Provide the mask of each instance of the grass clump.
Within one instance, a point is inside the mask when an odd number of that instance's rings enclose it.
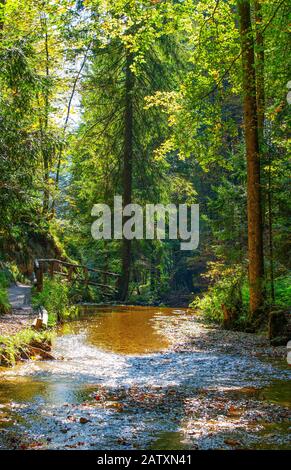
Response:
[[[17,361],[28,359],[35,355],[39,351],[43,356],[47,355],[51,348],[51,343],[52,333],[48,331],[38,332],[31,329],[24,329],[14,335],[0,335],[0,366],[11,366],[15,365]]]
[[[43,307],[47,310],[49,318],[48,326],[54,326],[58,323],[61,323],[78,317],[78,311],[77,306],[71,305],[70,298],[71,298],[69,284],[59,277],[51,278],[46,277],[44,280],[43,289],[41,292],[35,292],[32,298],[32,304],[35,309]]]
[[[249,298],[250,300],[249,287],[247,277],[241,266],[226,268],[222,263],[216,262],[214,263],[209,263],[209,271],[203,276],[209,279],[210,283],[207,291],[200,297],[195,298],[189,307],[199,309],[207,321],[218,323],[226,327],[230,327],[234,329],[243,329],[248,326]],[[289,310],[291,303],[291,289],[290,274],[276,278],[274,282],[275,298],[275,302],[271,301],[270,294],[271,290],[269,281],[265,282],[266,302],[266,312],[265,319],[269,318],[267,312],[277,307],[283,310]],[[226,318],[227,314],[230,318],[229,326],[227,325]]]
[[[215,263],[209,263],[209,271],[203,276],[209,279],[210,283],[208,290],[200,297],[196,297],[189,307],[199,309],[208,321],[221,324],[226,323],[226,314],[228,314],[231,326],[238,329],[245,321],[247,314],[243,301],[242,290],[245,276],[243,271],[240,266],[228,267],[227,268],[220,263]]]

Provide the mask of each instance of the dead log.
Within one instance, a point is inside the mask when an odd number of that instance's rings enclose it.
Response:
[[[29,355],[32,356],[39,356],[43,359],[48,360],[55,360],[55,357],[49,352],[48,351],[38,347],[33,346],[29,346]]]

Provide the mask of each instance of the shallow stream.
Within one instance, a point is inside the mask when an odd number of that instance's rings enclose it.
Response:
[[[290,371],[273,364],[252,357],[223,353],[205,349],[195,350],[180,348],[182,333],[175,339],[181,325],[188,324],[193,314],[185,310],[160,308],[132,307],[85,308],[79,321],[68,323],[59,328],[53,346],[54,361],[30,361],[0,372],[0,448],[97,449],[166,449],[255,447],[290,448],[290,428],[288,424],[290,400]],[[252,415],[247,419],[253,408],[259,414],[259,418]]]

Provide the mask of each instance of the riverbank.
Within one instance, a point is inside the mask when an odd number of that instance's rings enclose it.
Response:
[[[288,434],[288,421],[291,417],[289,391],[291,374],[286,365],[282,350],[269,347],[265,339],[251,334],[224,331],[203,324],[200,318],[187,309],[124,307],[85,308],[81,319],[61,325],[51,348],[55,361],[29,361],[1,374],[0,412],[0,449],[174,449],[291,448],[291,443]]]
[[[9,305],[9,312],[0,316],[0,367],[10,367],[14,365],[19,361],[24,361],[36,357],[47,359],[53,358],[50,353],[51,347],[51,332],[47,331],[37,331],[32,328],[34,319],[38,316],[33,310],[31,304],[31,286],[17,282],[10,285],[7,290]]]
[[[236,354],[272,359],[280,359],[284,360],[286,357],[286,346],[271,346],[269,339],[265,336],[256,334],[225,330],[218,326],[206,324],[202,316],[190,309],[183,308],[183,310],[175,309],[179,312],[187,312],[186,316],[180,315],[177,325],[174,320],[170,323],[168,319],[165,325],[160,321],[161,327],[175,350],[181,352],[186,351],[198,352],[206,348],[210,351],[217,351],[221,353]],[[52,334],[51,330],[39,332],[35,331],[31,328],[35,316],[19,311],[0,316],[0,341],[2,337],[0,348],[0,356],[2,353],[2,365],[12,365],[18,360],[24,360],[30,357],[29,350],[27,347],[27,337],[33,342],[43,343],[43,350],[49,352],[49,346]],[[103,305],[105,304],[96,305],[88,303],[84,304],[83,308],[100,310],[104,311],[117,308],[126,310],[132,308],[141,309],[153,308],[167,310],[162,307]],[[10,344],[9,349],[14,352],[10,354],[11,360],[8,359],[6,353],[7,347],[6,343]],[[21,353],[22,349],[26,349],[26,353]],[[48,359],[50,354],[42,356]],[[82,309],[82,305],[78,308]]]
[[[0,336],[14,335],[20,332],[20,331],[31,327],[33,320],[34,316],[29,316],[25,313],[18,313],[16,314],[12,312],[4,315],[0,316]]]
[[[0,335],[0,367],[13,367],[17,362],[30,360],[31,358],[48,359],[54,359],[50,353],[51,349],[51,341],[52,333],[48,331],[39,332],[29,328],[23,328],[13,334]]]
[[[176,311],[178,315],[171,319],[168,318],[164,323],[161,318],[159,322],[160,328],[166,336],[174,349],[181,352],[186,351],[198,352],[202,350],[215,351],[222,353],[238,354],[269,359],[286,359],[286,346],[272,346],[266,332],[254,333],[247,333],[243,331],[224,330],[221,326],[205,321],[203,314],[198,312],[191,308],[183,307],[146,306],[137,304],[133,305],[118,305],[112,302],[111,304],[102,304],[84,303],[80,306],[81,310],[109,311],[117,309],[126,311],[132,308],[138,310],[145,311],[148,309],[156,309],[156,311]]]
[[[174,320],[170,324],[164,326],[169,337],[173,337],[173,345],[174,349],[181,352],[185,351],[198,352],[206,349],[210,352],[216,352],[228,354],[235,354],[243,356],[256,357],[263,359],[280,359],[286,361],[287,353],[286,346],[271,346],[270,341],[266,334],[248,333],[241,331],[224,330],[222,327],[211,324],[205,323],[203,316],[194,312],[191,309],[187,312],[192,312],[194,316],[194,320],[187,315],[179,317],[179,327],[176,332],[172,330],[178,323]]]

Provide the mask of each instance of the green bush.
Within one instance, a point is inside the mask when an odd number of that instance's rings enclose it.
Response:
[[[7,266],[9,270],[10,278],[11,282],[17,282],[26,283],[27,281],[27,280],[23,274],[20,271],[18,267],[15,262],[9,262]]]
[[[199,309],[208,320],[220,323],[223,322],[224,317],[222,305],[229,309],[236,309],[238,313],[237,326],[243,326],[247,318],[247,314],[249,307],[249,288],[248,283],[242,271],[239,267],[225,270],[222,266],[217,263],[212,263],[212,268],[206,275],[212,282],[206,293],[200,298],[196,298],[190,305],[190,307]],[[290,276],[282,276],[274,280],[275,294],[275,305],[284,308],[290,308],[291,302],[291,284]],[[270,291],[270,284],[266,281],[266,289],[267,295]]]
[[[17,280],[20,280],[20,273],[15,263],[5,263],[1,262],[0,279],[0,314],[4,314],[9,312],[11,307],[9,302],[8,293],[8,287]]]
[[[18,360],[27,358],[31,356],[30,347],[33,343],[37,343],[41,345],[47,345],[51,343],[52,334],[48,331],[44,332],[38,332],[31,329],[22,330],[14,335],[7,335],[0,336],[0,366],[13,366]]]
[[[210,263],[211,268],[205,276],[211,280],[211,284],[206,293],[201,297],[197,297],[190,305],[191,308],[197,308],[200,310],[207,320],[222,324],[224,319],[223,307],[228,310],[236,313],[236,322],[237,326],[245,321],[247,311],[243,303],[242,289],[244,278],[243,272],[240,266],[236,266],[233,268],[226,268],[222,265],[218,263]]]
[[[3,269],[1,272],[0,270],[0,314],[4,314],[9,312],[10,308],[10,305],[8,297],[8,293],[7,289],[10,284],[7,274]]]
[[[79,282],[75,282],[74,284],[70,286],[69,294],[71,303],[89,302],[96,303],[101,302],[102,298],[99,292],[93,287],[89,285],[85,286],[83,285]]]
[[[34,294],[32,298],[32,304],[35,309],[43,307],[47,310],[49,317],[49,326],[53,326],[60,322],[62,322],[71,319],[77,318],[78,314],[78,310],[76,306],[70,305],[70,292],[68,283],[59,277],[53,278],[55,279],[45,278],[44,281],[43,290]]]
[[[0,265],[1,266],[0,273],[0,286],[8,287],[10,285],[18,281],[21,282],[25,282],[26,280],[24,276],[19,270],[18,266],[13,262],[3,263],[3,261]]]
[[[290,308],[291,304],[291,275],[287,275],[289,276],[283,276],[276,279],[274,283],[275,293],[275,304],[280,306],[281,307]]]
[[[8,293],[7,288],[4,288],[0,286],[0,314],[3,314],[8,313],[11,307],[9,301],[8,297]]]
[[[149,305],[155,302],[156,300],[156,294],[153,290],[152,292],[151,288],[149,281],[147,284],[139,285],[138,293],[136,289],[133,291],[129,297],[128,302],[131,303],[140,303],[149,304]]]
[[[275,300],[275,305],[286,309],[290,308],[291,304],[291,277],[287,275],[288,276],[282,276],[274,280]],[[248,310],[249,300],[249,287],[246,281],[242,287],[242,298],[244,307]],[[271,290],[269,282],[266,282],[266,291],[268,298],[269,302],[271,302],[270,297],[270,292]]]
[[[242,285],[242,302],[245,309],[248,310],[249,306],[250,295],[249,290],[249,286],[246,279]]]

